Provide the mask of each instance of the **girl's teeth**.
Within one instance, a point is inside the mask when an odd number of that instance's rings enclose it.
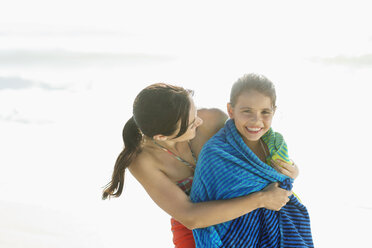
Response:
[[[246,128],[250,131],[255,131],[253,132],[258,131],[262,128]]]

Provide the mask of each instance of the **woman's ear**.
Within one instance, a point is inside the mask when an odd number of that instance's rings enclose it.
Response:
[[[153,136],[153,139],[159,141],[164,141],[168,139],[168,137],[160,134]]]
[[[231,104],[232,103],[227,103],[227,112],[230,118],[233,119],[234,119],[233,108]]]

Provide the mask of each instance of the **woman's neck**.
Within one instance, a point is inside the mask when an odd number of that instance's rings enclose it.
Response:
[[[165,148],[169,150],[178,152],[177,147],[179,142],[170,141],[170,140],[163,141],[153,140],[153,142],[155,142]]]

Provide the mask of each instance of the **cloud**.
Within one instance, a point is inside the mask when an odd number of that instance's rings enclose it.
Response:
[[[79,30],[77,29],[73,30],[74,29],[70,30],[0,30],[0,36],[25,36],[30,37],[51,36],[74,37],[81,37],[85,36],[90,37],[90,36],[99,37],[107,37],[111,36],[120,37],[127,37],[136,36],[133,34],[108,30],[95,30],[83,29]]]
[[[328,65],[339,65],[355,67],[368,67],[372,66],[372,54],[363,54],[365,55],[355,56],[347,56],[341,55],[333,57],[325,57],[321,58],[321,57],[310,58],[310,61],[317,63],[322,63]]]
[[[8,89],[12,89],[16,90],[30,88],[34,87],[41,88],[45,90],[58,90],[67,89],[64,87],[54,87],[45,83],[32,81],[33,80],[29,80],[18,77],[0,77],[0,90]]]
[[[24,118],[20,118],[15,116],[4,116],[0,115],[0,120],[2,121],[11,122],[15,122],[23,124],[28,124],[32,123],[32,121]]]
[[[54,122],[46,119],[30,117],[27,113],[22,106],[19,111],[17,106],[15,108],[15,102],[14,97],[7,95],[7,92],[4,92],[4,95],[0,95],[1,99],[6,102],[2,105],[3,109],[0,109],[0,121],[10,122],[14,122],[22,124],[28,124],[32,123],[37,124],[49,124]],[[5,90],[26,90],[34,88],[40,88],[47,91],[62,90],[68,89],[65,87],[55,87],[45,83],[30,80],[19,77],[0,77],[0,91]],[[23,99],[26,103],[28,100]],[[29,105],[28,103],[24,105]]]
[[[33,24],[23,23],[0,23],[0,36],[25,36],[29,37],[36,36],[61,36],[66,37],[97,36],[101,37],[104,36],[127,37],[132,37],[137,34],[126,31],[107,28],[91,27],[85,26],[68,26],[40,24],[31,23]]]
[[[0,114],[0,121],[10,122],[14,122],[22,124],[32,124],[30,123],[37,124],[50,124],[54,121],[41,119],[29,118],[23,115],[17,109],[13,109],[10,113],[6,114]]]
[[[158,55],[134,53],[119,53],[97,52],[79,52],[60,50],[21,50],[1,51],[0,49],[0,65],[3,66],[89,66],[96,65],[103,66],[121,64],[135,65],[136,64],[150,64],[170,61],[174,59],[174,57],[166,55]]]

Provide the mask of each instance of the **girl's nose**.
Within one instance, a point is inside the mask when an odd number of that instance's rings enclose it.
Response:
[[[251,121],[255,121],[259,120],[259,117],[257,113],[251,113],[250,115],[250,119]]]

